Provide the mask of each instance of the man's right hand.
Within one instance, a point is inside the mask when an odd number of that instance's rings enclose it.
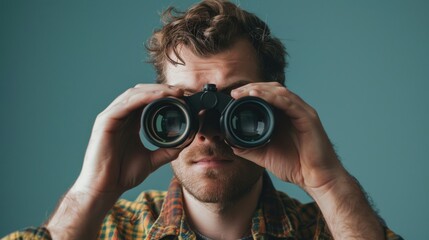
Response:
[[[116,193],[121,194],[127,190],[139,185],[149,174],[158,168],[174,159],[178,154],[180,150],[174,149],[159,149],[153,152],[146,149],[142,144],[139,137],[140,119],[142,108],[149,103],[159,98],[170,96],[175,97],[182,97],[183,91],[177,88],[171,86],[159,84],[139,84],[136,87],[129,89],[117,98],[102,112],[98,115],[94,125],[88,147],[85,156],[83,167],[80,175],[74,187],[83,191],[89,191],[93,193]]]
[[[118,97],[102,112],[98,115],[93,128],[85,156],[83,166],[79,177],[60,203],[56,211],[52,216],[47,226],[53,238],[64,239],[76,238],[80,239],[95,238],[107,212],[114,204],[123,192],[138,185],[152,172],[161,166],[175,159],[179,153],[181,149],[159,149],[153,152],[146,149],[141,142],[139,134],[141,112],[144,106],[156,99],[170,96],[175,97],[183,96],[183,90],[171,86],[160,84],[141,84],[129,89]]]

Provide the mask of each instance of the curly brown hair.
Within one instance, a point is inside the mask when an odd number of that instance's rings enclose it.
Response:
[[[287,64],[285,58],[287,54],[285,47],[280,40],[272,35],[267,24],[255,15],[244,10],[229,1],[219,0],[205,0],[193,6],[185,12],[181,12],[171,6],[161,14],[164,25],[161,29],[156,30],[146,45],[146,47],[149,53],[150,61],[154,66],[157,73],[157,82],[161,83],[165,81],[164,67],[168,60],[171,64],[186,64],[179,54],[178,47],[182,45],[185,46],[198,56],[209,56],[223,51],[231,47],[238,38],[247,38],[252,44],[256,51],[263,78],[267,81],[277,81],[284,85],[285,79],[285,75],[284,71]],[[172,60],[171,53],[175,55],[177,60]]]

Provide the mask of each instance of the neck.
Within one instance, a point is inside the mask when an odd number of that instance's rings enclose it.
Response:
[[[257,205],[262,189],[262,176],[261,176],[250,191],[239,199],[233,202],[223,203],[209,203],[201,202],[184,189],[183,190],[183,194],[186,214],[193,229],[199,232],[199,233],[212,239],[239,239],[250,234],[250,230],[252,217]]]

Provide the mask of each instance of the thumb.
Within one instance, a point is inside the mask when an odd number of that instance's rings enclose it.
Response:
[[[263,158],[261,149],[250,149],[236,148],[232,147],[233,152],[235,155],[250,161],[260,166],[265,167],[263,161],[261,161]]]
[[[182,149],[165,149],[161,148],[153,152],[152,153],[151,160],[153,168],[153,170],[155,170],[164,165],[176,159],[179,154],[181,150]]]

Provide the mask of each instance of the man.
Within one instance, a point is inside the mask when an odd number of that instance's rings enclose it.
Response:
[[[94,125],[81,172],[75,183],[60,202],[58,207],[45,226],[12,234],[6,238],[79,239],[109,238],[118,239],[142,238],[150,239],[401,239],[387,229],[371,207],[358,183],[342,166],[326,134],[315,110],[295,94],[284,86],[285,50],[280,41],[271,35],[268,26],[254,15],[240,9],[232,3],[216,0],[207,0],[196,5],[183,14],[168,10],[165,14],[166,25],[153,35],[148,45],[150,55],[158,74],[158,84],[140,84],[128,90],[114,100],[97,118]],[[159,149],[153,152],[146,149],[140,142],[139,134],[141,110],[149,103],[163,97],[174,97],[178,98],[198,92],[208,83],[215,84],[219,90],[237,99],[247,96],[261,97],[275,108],[277,121],[275,132],[268,144],[254,149],[239,149],[227,145],[220,129],[218,116],[211,111],[201,111],[198,116],[200,124],[198,131],[190,144],[180,149]],[[122,193],[140,184],[151,173],[161,166],[170,162],[175,176],[167,192],[154,191],[144,192],[134,203],[118,199]],[[304,205],[290,198],[285,194],[275,191],[266,171],[270,172],[283,181],[293,183],[303,188],[316,202]]]

